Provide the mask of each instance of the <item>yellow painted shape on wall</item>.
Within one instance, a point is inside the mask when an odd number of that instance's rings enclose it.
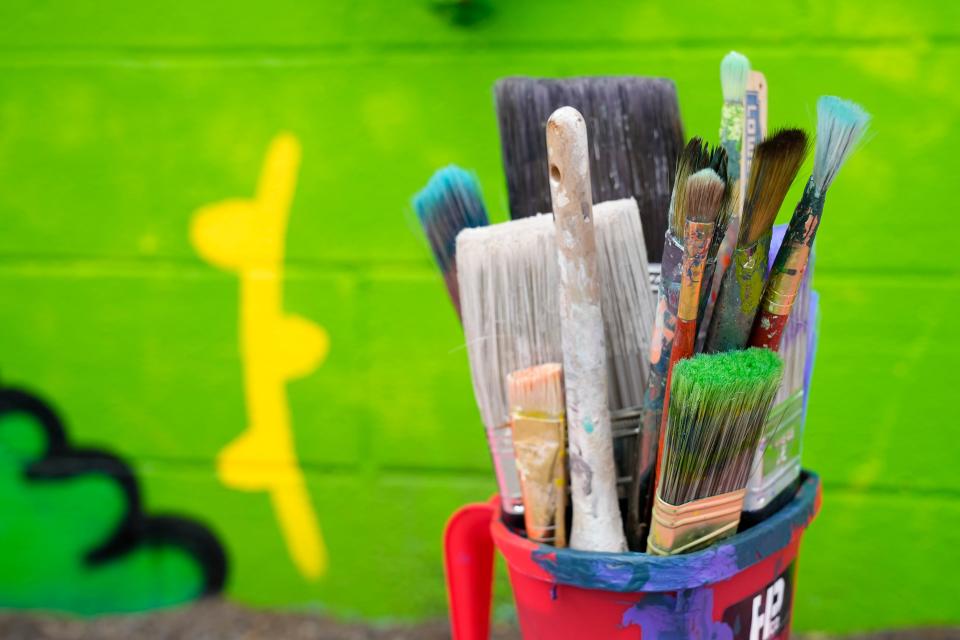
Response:
[[[273,139],[267,152],[254,199],[230,199],[199,208],[192,219],[191,239],[199,254],[214,266],[237,273],[240,280],[240,351],[243,365],[245,396],[249,423],[246,429],[218,454],[217,475],[224,485],[238,490],[267,492],[291,558],[302,575],[315,580],[327,570],[327,552],[295,450],[285,385],[289,380],[310,374],[324,361],[330,345],[326,331],[310,320],[283,312],[282,293],[286,227],[296,183],[301,154],[299,140],[286,132]]]

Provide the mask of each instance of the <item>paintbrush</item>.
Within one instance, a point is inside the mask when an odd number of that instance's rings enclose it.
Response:
[[[572,107],[561,107],[550,116],[546,129],[551,196],[556,224],[557,257],[560,276],[560,318],[565,384],[572,494],[573,518],[570,547],[581,550],[613,552],[626,551],[626,545],[618,503],[607,388],[606,348],[601,304],[600,281],[597,264],[586,123],[580,113]]]
[[[720,285],[721,276],[728,267],[736,240],[745,188],[751,172],[751,166],[756,148],[767,135],[767,87],[764,74],[750,69],[747,79],[744,101],[744,110],[742,146],[740,150],[740,167],[739,180],[730,180],[731,195],[729,202],[728,220],[722,224],[718,223],[717,230],[705,271],[700,314],[698,320],[698,333],[697,350],[702,352]],[[739,84],[739,71],[721,75],[732,76],[737,80],[730,79],[726,84]],[[736,218],[736,223],[731,226],[728,221]]]
[[[488,437],[505,513],[522,514],[522,501],[509,428],[510,411],[505,380],[512,371],[561,360],[557,257],[553,216],[548,214],[463,230],[457,238],[457,257],[463,325],[475,397]],[[635,200],[628,199],[598,204],[593,208],[602,291],[603,313],[608,350],[608,370],[611,378],[609,404],[617,418],[617,448],[623,457],[617,461],[624,477],[633,469],[629,462],[636,439],[636,411],[629,411],[638,393],[629,389],[635,380],[646,383],[652,294],[649,288],[643,240]]]
[[[715,352],[742,349],[747,343],[763,290],[767,270],[769,246],[773,222],[785,196],[806,154],[807,142],[805,133],[798,129],[785,129],[764,140],[757,148],[753,162],[737,242],[730,267],[724,272],[704,346],[704,352]]]
[[[450,165],[435,172],[425,187],[414,196],[413,205],[426,235],[436,262],[443,276],[451,300],[459,317],[460,306],[456,260],[456,236],[462,229],[488,225],[488,218],[478,183],[474,174],[454,165]]]
[[[625,76],[621,77],[587,77],[556,79],[513,77],[499,80],[494,88],[504,167],[507,182],[511,217],[518,218],[549,210],[551,205],[547,168],[546,148],[543,143],[544,129],[548,116],[557,108],[568,105],[578,109],[585,119],[591,146],[590,163],[593,196],[598,203],[632,196],[637,200],[647,243],[647,253],[651,261],[660,262],[662,246],[659,241],[666,227],[666,216],[677,159],[683,146],[684,135],[675,86],[667,79]]]
[[[784,361],[784,375],[762,435],[748,484],[741,521],[741,530],[765,519],[780,509],[792,497],[799,482],[803,429],[815,354],[818,313],[818,298],[811,286],[815,251],[811,256],[804,274],[793,310],[788,319],[778,353]],[[776,225],[773,230],[770,257],[771,265],[785,237],[786,225]]]
[[[818,102],[817,139],[813,171],[789,224],[784,242],[777,254],[750,339],[750,345],[778,349],[782,333],[798,291],[821,218],[827,191],[846,160],[859,143],[869,124],[870,117],[858,104],[831,96],[822,96]]]
[[[750,349],[696,357],[679,362],[672,377],[670,400],[661,475],[658,483],[647,552],[659,555],[671,555],[698,550],[734,533],[738,524],[748,476],[760,435],[782,376],[783,363],[771,350]]]
[[[728,165],[727,175],[734,186],[737,202],[743,203],[745,197],[742,186],[741,161],[744,138],[745,110],[745,95],[750,72],[750,62],[744,55],[732,50],[721,60],[720,75],[723,100],[719,137],[721,146],[726,150]],[[733,251],[736,245],[741,210],[735,209],[727,226],[725,236],[718,253],[718,278],[725,271],[730,262]]]
[[[560,364],[549,363],[510,373],[507,382],[510,406],[512,437],[522,489],[525,527],[528,539],[562,548],[566,546],[566,525],[565,521],[567,488],[565,455],[566,439],[562,369]]]
[[[687,180],[685,197],[683,202],[684,214],[684,243],[680,290],[677,309],[676,325],[668,368],[664,405],[669,407],[670,385],[672,370],[679,361],[693,356],[697,331],[696,327],[705,263],[709,247],[713,238],[717,219],[722,207],[727,185],[714,170],[708,168],[697,172]],[[658,451],[656,477],[658,479],[662,457],[666,419],[665,415],[661,422]]]
[[[684,148],[678,164],[674,186],[668,210],[669,225],[664,235],[661,267],[653,332],[650,341],[648,381],[644,395],[636,465],[628,501],[625,528],[633,549],[641,549],[646,542],[648,515],[653,496],[653,475],[656,459],[667,375],[670,361],[680,292],[687,189],[687,183],[690,176],[707,167],[718,166],[722,170],[726,160],[725,152],[720,148],[712,149],[699,138],[693,138]]]

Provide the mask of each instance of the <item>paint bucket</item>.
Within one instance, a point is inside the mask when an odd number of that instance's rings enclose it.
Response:
[[[647,640],[682,638],[713,640],[777,640],[789,637],[798,551],[802,534],[819,509],[821,489],[818,476],[805,471],[795,497],[772,517],[705,550],[680,556],[658,557],[640,553],[608,554],[559,549],[534,543],[512,532],[502,523],[494,504],[488,505],[492,541],[506,559],[520,626],[525,640],[570,640],[588,638]],[[476,591],[484,603],[473,601],[469,611],[460,604],[469,600],[468,592],[447,559],[447,578],[455,640],[479,640],[485,637],[489,611],[489,589]],[[480,555],[473,557],[484,568],[493,560]]]

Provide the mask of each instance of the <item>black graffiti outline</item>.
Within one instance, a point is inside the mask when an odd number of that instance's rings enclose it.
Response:
[[[126,510],[114,532],[106,541],[95,546],[86,553],[84,562],[93,567],[126,555],[141,545],[148,546],[165,544],[181,548],[193,557],[200,566],[203,576],[203,587],[198,598],[222,592],[227,576],[227,558],[224,548],[214,534],[206,526],[187,518],[167,514],[149,515],[144,513],[137,479],[129,465],[116,455],[100,449],[75,447],[70,442],[64,425],[52,408],[38,396],[23,390],[9,387],[0,389],[0,416],[19,413],[29,414],[46,434],[45,450],[40,458],[29,463],[24,472],[30,480],[43,482],[67,479],[89,474],[105,475],[117,483],[125,498]]]

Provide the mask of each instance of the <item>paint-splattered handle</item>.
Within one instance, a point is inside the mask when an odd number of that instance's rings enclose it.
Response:
[[[789,316],[785,315],[777,315],[765,310],[758,315],[754,329],[751,334],[749,346],[754,347],[768,348],[776,352],[779,350],[781,341]]]
[[[553,113],[547,123],[547,144],[551,193],[556,226],[556,240],[560,281],[560,319],[568,428],[570,475],[572,488],[573,520],[570,542],[572,548],[591,551],[626,551],[626,544],[618,501],[611,424],[608,404],[607,359],[596,251],[586,125],[582,115],[571,107],[563,107]]]

